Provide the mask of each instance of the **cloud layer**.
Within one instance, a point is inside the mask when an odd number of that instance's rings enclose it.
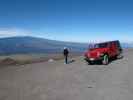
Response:
[[[31,35],[31,32],[30,32],[26,30],[13,28],[0,28],[0,38],[8,37],[21,36],[26,36]]]
[[[85,43],[92,42],[97,42],[108,41],[115,40],[119,40],[123,42],[129,43],[133,42],[132,36],[127,35],[123,33],[124,34],[117,33],[114,35],[110,33],[111,34],[107,34],[103,35],[103,34],[95,36],[91,35],[90,36],[88,35],[82,36],[78,35],[77,34],[75,39],[75,35],[66,35],[50,34],[51,33],[47,34],[49,33],[45,34],[40,34],[34,33],[30,31],[24,29],[12,28],[0,28],[0,38],[10,37],[19,36],[32,36],[44,38],[55,40],[67,41],[71,42],[69,41],[74,42],[87,42]]]

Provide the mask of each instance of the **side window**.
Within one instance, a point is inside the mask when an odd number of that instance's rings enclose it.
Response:
[[[111,49],[112,45],[112,42],[109,42],[108,44],[108,48],[109,46]]]
[[[114,44],[116,44],[117,48],[120,48],[120,43],[118,41]]]
[[[115,45],[113,46],[117,48],[117,43],[116,42],[112,43]]]
[[[118,40],[117,44],[117,48],[120,50],[118,51],[122,51],[121,45],[120,44]]]
[[[119,41],[118,43],[118,47],[121,48]]]
[[[115,48],[116,48],[117,44],[116,46],[116,42],[112,42],[112,47]]]

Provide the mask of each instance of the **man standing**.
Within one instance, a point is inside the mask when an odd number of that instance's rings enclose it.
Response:
[[[67,48],[68,47],[64,47],[64,51],[63,52],[65,58],[64,61],[65,59],[65,64],[69,63],[68,62],[68,56],[69,52]]]

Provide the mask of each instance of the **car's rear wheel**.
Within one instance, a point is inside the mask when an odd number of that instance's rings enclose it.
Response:
[[[109,57],[106,53],[103,57],[102,64],[107,65],[109,64]]]
[[[118,55],[117,55],[116,59],[120,59],[124,57],[122,56],[124,55],[120,54]]]

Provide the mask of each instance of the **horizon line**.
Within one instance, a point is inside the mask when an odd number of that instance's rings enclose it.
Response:
[[[0,39],[10,38],[21,37],[28,37],[37,38],[50,40],[55,41],[65,42],[78,43],[98,43],[102,42],[113,41],[118,40],[123,43],[133,43],[133,41],[126,41],[117,39],[109,40],[99,40],[101,39],[97,40],[88,40],[88,42],[86,41],[87,42],[80,41],[76,41],[62,40],[53,39],[42,37],[44,36],[40,36],[26,35],[20,35],[18,36],[12,36],[0,37]]]

